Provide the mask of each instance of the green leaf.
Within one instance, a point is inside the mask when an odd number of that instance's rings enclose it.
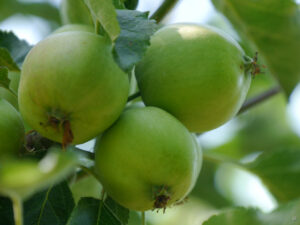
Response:
[[[66,182],[63,182],[42,192],[37,193],[29,199],[24,203],[24,217],[25,225],[34,225],[38,224],[39,225],[65,225],[75,205],[71,192]]]
[[[5,87],[3,88],[9,89],[10,79],[8,77],[8,69],[5,67],[1,67],[0,65],[0,87]]]
[[[300,202],[299,200],[291,202],[281,206],[277,209],[271,213],[265,214],[257,210],[253,209],[238,208],[232,209],[218,215],[213,216],[205,222],[204,221],[203,225],[300,225],[300,221],[299,217],[300,213]]]
[[[1,197],[0,198],[0,220],[2,224],[9,225],[13,225],[14,223],[13,207],[12,204],[11,200],[9,198]]]
[[[118,20],[121,27],[121,31],[120,35],[116,41],[115,50],[115,60],[124,71],[128,72],[132,69],[135,64],[139,62],[146,52],[147,48],[150,44],[150,38],[153,34],[158,28],[154,20],[148,20],[148,13],[141,12],[130,10],[118,10]]]
[[[10,55],[9,51],[5,48],[0,47],[0,66],[2,67],[6,67],[10,70],[14,71],[18,71],[20,70],[19,68]]]
[[[100,0],[102,1],[96,0],[84,0],[88,7],[92,13],[96,20],[98,20],[108,34],[111,40],[114,42],[120,33],[120,27],[118,22],[117,17],[116,11],[114,6],[112,0]]]
[[[63,24],[85,24],[89,25],[94,26],[94,22],[91,14],[90,11],[84,1],[85,0],[62,0],[61,3],[60,7],[61,17]]]
[[[82,198],[79,202],[75,209],[74,209],[70,218],[67,225],[83,225],[81,224],[90,225],[124,225],[128,223],[129,214],[129,210],[126,209],[116,203],[109,198],[103,203],[102,201],[97,199],[91,198]]]
[[[278,200],[284,202],[300,197],[299,186],[300,188],[300,149],[279,149],[271,152],[264,152],[253,162],[246,164],[246,168],[260,177],[264,183]]]
[[[24,225],[65,225],[75,205],[73,200],[72,195],[66,182],[63,182],[53,187],[51,187],[44,191],[37,193],[23,203],[24,217]],[[13,208],[11,200],[9,198],[5,198],[1,197],[0,200],[0,218],[1,224],[9,225],[13,225],[14,223]]]
[[[21,160],[7,160],[0,163],[0,194],[7,196],[17,196],[25,198],[37,191],[40,190],[60,181],[73,171],[77,164],[78,160],[76,154],[71,152],[62,152],[60,149],[60,152],[52,150],[39,162],[34,160],[27,159]]]
[[[125,9],[125,8],[124,4],[122,0],[113,0],[113,3],[116,9]]]
[[[274,76],[276,76],[284,90],[289,95],[300,80],[300,66],[299,62],[300,54],[300,9],[295,0],[262,0],[258,1],[222,0],[212,0],[217,9],[223,13],[230,20],[242,37],[251,41],[256,45],[259,55],[263,56],[268,68]]]
[[[59,13],[57,8],[51,4],[46,2],[21,1],[13,0],[0,0],[0,21],[12,16],[17,13],[19,14],[28,15],[32,15],[40,17],[57,23],[58,25],[60,22]]]
[[[10,70],[18,71],[19,69],[17,65],[21,66],[25,58],[32,46],[29,45],[26,41],[22,40],[19,39],[13,32],[9,32],[3,31],[0,30],[0,66],[5,66]],[[2,65],[1,60],[1,55],[4,54],[4,56],[6,60],[8,65]],[[5,53],[1,54],[2,50]],[[6,49],[4,50],[1,49]]]

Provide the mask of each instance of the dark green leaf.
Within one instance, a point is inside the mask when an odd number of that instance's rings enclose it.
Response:
[[[65,225],[75,205],[73,200],[72,195],[66,182],[62,182],[62,183],[55,186],[51,187],[44,191],[37,193],[23,203],[24,217],[24,225]],[[1,197],[0,200],[0,218],[1,224],[10,225],[14,225],[13,207],[10,199]]]
[[[213,2],[218,10],[219,10],[228,17],[240,34],[247,39],[253,41],[257,47],[259,54],[264,57],[266,63],[268,68],[277,78],[288,95],[290,94],[300,79],[300,65],[299,61],[300,55],[300,9],[295,0],[262,0],[258,1],[254,0],[245,1],[235,0],[213,0]]]
[[[109,199],[104,203],[100,200],[92,198],[82,198],[76,207],[73,211],[71,216],[67,224],[68,225],[83,225],[81,224],[90,225],[123,225],[127,224],[129,215],[129,210],[126,209],[120,206],[116,203]]]
[[[126,8],[132,10],[136,9],[137,6],[139,1],[137,0],[125,0],[125,4]]]
[[[25,225],[65,225],[75,205],[72,195],[67,183],[65,182],[50,188],[45,191],[37,193],[29,199],[24,203],[24,217]]]
[[[1,67],[0,65],[0,87],[5,87],[3,88],[9,89],[10,79],[9,81],[8,74],[8,69],[5,67]]]
[[[14,225],[14,221],[13,212],[12,203],[10,199],[9,198],[1,197],[0,198],[0,218],[1,224],[8,225]]]
[[[0,67],[6,67],[10,70],[14,71],[18,71],[20,70],[19,68],[12,58],[8,50],[5,48],[0,47]]]
[[[115,59],[119,65],[123,70],[127,72],[131,70],[135,64],[139,62],[144,55],[148,46],[150,45],[150,38],[157,29],[158,28],[154,20],[148,20],[148,13],[144,13],[136,11],[130,10],[118,10],[118,20],[121,27],[121,31],[120,35],[116,41],[115,50]]]
[[[114,6],[112,0],[100,0],[102,1],[96,0],[84,0],[86,4],[92,13],[96,20],[98,20],[112,41],[115,41],[116,39],[120,33],[120,27],[118,22],[117,17],[116,11]]]
[[[10,70],[19,70],[18,66],[16,64],[20,66],[23,62],[25,57],[31,48],[31,47],[26,41],[18,39],[18,37],[13,33],[12,32],[0,31],[0,49],[4,48],[8,50],[8,52],[6,50],[6,55],[8,53],[12,56],[10,57],[6,56],[8,62],[10,66],[4,65],[2,65],[1,61],[1,57],[0,60],[0,66],[5,66]],[[1,52],[0,50],[0,55],[2,55]]]
[[[271,213],[265,214],[257,210],[253,209],[238,208],[230,210],[215,216],[212,216],[210,219],[203,223],[203,225],[300,225],[300,217],[299,219],[300,211],[300,202],[299,200],[291,202],[281,206],[276,210]]]
[[[125,9],[125,8],[124,4],[122,0],[113,0],[113,3],[116,9]]]
[[[126,224],[128,223],[129,215],[129,210],[123,207],[118,204],[113,200],[109,197],[105,200],[105,207],[111,214],[112,215],[116,218],[122,223],[120,224]]]
[[[246,164],[246,168],[260,177],[264,183],[275,196],[278,200],[283,201],[288,201],[300,197],[300,193],[299,189],[300,185],[300,149],[288,149],[284,148],[286,149],[281,149],[263,153],[252,163]]]
[[[25,198],[37,191],[43,189],[56,183],[63,179],[74,170],[78,162],[77,157],[75,153],[67,152],[63,152],[59,151],[50,151],[41,161],[37,161],[28,159],[20,160],[6,160],[0,163],[0,193],[7,196],[19,196]]]

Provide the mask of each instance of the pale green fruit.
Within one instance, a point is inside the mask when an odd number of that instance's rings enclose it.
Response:
[[[109,127],[120,115],[126,103],[128,94],[129,86],[128,76],[122,71],[114,61],[112,53],[112,46],[108,44],[106,39],[98,35],[86,32],[67,32],[50,36],[36,45],[29,53],[24,61],[19,91],[19,105],[20,111],[25,121],[42,135],[52,140],[59,142],[63,142],[63,137],[67,135],[71,136],[69,131],[71,130],[73,137],[72,143],[76,144],[85,142],[95,137]]]
[[[86,4],[85,5],[84,0],[62,0],[60,9],[61,17],[63,24],[86,24],[94,26],[93,25],[93,19]]]
[[[4,99],[0,99],[0,159],[2,159],[8,156],[18,155],[17,154],[20,149],[24,139],[24,127],[21,118],[19,114],[14,107],[5,100]]]
[[[184,126],[174,117],[165,111],[155,107],[126,109],[115,124],[106,131],[97,141],[95,148],[95,171],[98,176],[105,191],[116,201],[127,208],[139,211],[143,211],[156,208],[165,208],[181,201],[190,192],[194,185],[200,171],[202,160],[201,150],[194,138]]]
[[[244,101],[249,88],[251,77],[250,73],[245,73],[245,59],[244,52],[234,40],[224,34],[207,27],[191,24],[178,24],[164,27],[160,30],[152,37],[150,46],[144,58],[136,67],[136,76],[143,100],[146,105],[159,107],[167,111],[177,117],[191,132],[204,132],[218,127],[226,122],[236,114]]]
[[[65,25],[55,30],[52,34],[56,34],[61,33],[73,31],[82,31],[89,32],[93,33],[94,32],[94,28],[92,26],[81,24],[69,24]]]

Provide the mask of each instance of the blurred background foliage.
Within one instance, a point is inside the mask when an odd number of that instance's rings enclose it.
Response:
[[[272,185],[268,184],[261,179],[267,175],[260,176],[262,170],[258,165],[259,161],[252,162],[262,153],[269,152],[274,158],[282,156],[277,152],[283,149],[293,149],[300,152],[300,85],[291,91],[291,86],[296,86],[295,82],[290,85],[287,73],[285,78],[281,75],[279,79],[286,79],[283,83],[288,83],[291,95],[288,99],[283,92],[246,111],[218,129],[199,135],[198,140],[204,151],[204,161],[202,171],[197,183],[191,195],[183,205],[169,209],[164,213],[148,212],[148,222],[152,225],[189,225],[200,224],[205,220],[222,209],[234,206],[255,206],[265,212],[270,212],[283,200],[270,192]],[[59,11],[60,0],[0,0],[0,30],[12,30],[18,37],[26,40],[33,45],[48,35],[62,24]],[[253,32],[241,34],[237,32],[236,25],[241,26],[248,28],[251,23],[255,23],[253,14],[245,14],[237,23],[236,18],[231,18],[232,26],[225,16],[216,10],[213,4],[226,15],[230,11],[222,1],[196,0],[181,0],[167,17],[163,20],[162,24],[182,22],[193,22],[211,25],[219,28],[228,33],[240,42],[247,54],[252,57],[258,49],[247,39],[261,38]],[[263,68],[263,72],[253,79],[248,99],[256,96],[277,85],[277,81],[268,67]],[[91,177],[82,179],[71,187],[76,203],[81,196],[99,197],[100,184]],[[161,4],[162,0],[140,0],[136,10],[153,12]],[[130,225],[140,224],[139,215],[131,211]],[[280,177],[272,168],[272,163],[277,167],[281,157],[278,162],[273,159],[267,169]],[[299,197],[296,190],[290,190],[293,198]],[[91,150],[91,143],[80,146],[88,150]],[[258,24],[263,23],[263,14],[258,18]],[[267,63],[259,56],[259,63],[263,64]],[[299,170],[292,179],[299,179]],[[284,46],[280,46],[278,52],[283,51]],[[237,1],[233,1],[233,6],[238,5]],[[296,20],[299,24],[299,14]],[[287,72],[293,72],[293,68]],[[224,159],[228,163],[223,163]]]

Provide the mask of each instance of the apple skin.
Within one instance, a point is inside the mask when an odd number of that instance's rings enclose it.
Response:
[[[167,111],[176,117],[192,132],[204,132],[218,127],[226,122],[236,114],[244,101],[251,82],[251,74],[245,73],[244,63],[244,52],[234,40],[222,33],[211,28],[193,24],[175,24],[164,27],[152,36],[151,44],[147,51],[145,56],[137,66],[135,71],[138,85],[141,92],[142,98],[146,105],[159,107]]]
[[[25,134],[24,128],[21,117],[16,109],[9,103],[5,100],[4,99],[0,99],[0,159],[6,158],[6,157],[10,156],[17,155],[19,151],[24,140],[24,132]]]
[[[105,130],[119,117],[126,103],[129,89],[129,83],[127,74],[122,71],[114,61],[112,54],[112,46],[108,44],[106,39],[98,35],[86,32],[66,32],[60,34],[52,35],[39,43],[31,50],[25,59],[23,66],[19,90],[19,108],[22,116],[29,126],[36,130],[42,135],[52,140],[59,142],[63,142],[64,130],[62,126],[63,121],[69,121],[73,135],[73,144],[77,144],[85,142],[93,138]]]
[[[93,27],[89,25],[79,24],[69,24],[65,25],[55,30],[52,34],[57,34],[66,32],[75,31],[89,32],[92,33],[94,32],[94,28]]]
[[[194,138],[184,126],[173,116],[161,109],[152,107],[126,109],[115,124],[106,131],[102,136],[98,138],[95,147],[95,171],[108,195],[125,207],[133,210],[142,211],[156,208],[154,205],[159,189],[163,187],[168,194],[169,198],[166,205],[160,208],[164,208],[182,200],[192,189],[199,174],[202,161],[202,153],[200,148]]]

